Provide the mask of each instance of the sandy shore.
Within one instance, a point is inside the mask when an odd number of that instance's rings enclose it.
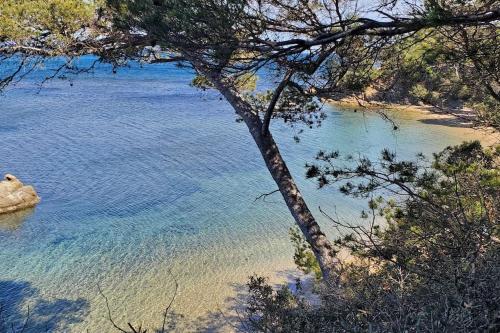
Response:
[[[477,133],[479,139],[484,146],[491,146],[500,144],[500,132],[492,127],[482,126],[478,126],[474,121],[475,116],[472,110],[466,109],[457,110],[453,109],[444,109],[427,105],[408,105],[371,101],[357,100],[354,98],[346,98],[341,100],[334,100],[330,99],[326,100],[327,103],[341,108],[362,111],[372,111],[389,110],[397,112],[406,112],[416,114],[419,120],[431,124],[457,128],[462,128],[467,132],[473,132]]]

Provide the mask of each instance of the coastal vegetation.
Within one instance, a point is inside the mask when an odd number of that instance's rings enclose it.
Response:
[[[342,261],[337,280],[322,285],[317,290],[322,299],[320,305],[312,303],[299,291],[293,293],[286,287],[276,291],[261,277],[253,277],[249,283],[250,299],[247,309],[247,319],[253,330],[263,332],[491,332],[499,330],[500,279],[500,226],[498,213],[500,193],[499,148],[483,149],[478,142],[468,142],[456,147],[450,147],[435,155],[432,164],[421,156],[412,161],[401,161],[391,152],[384,150],[378,161],[339,156],[337,152],[319,152],[315,163],[308,166],[307,174],[318,182],[319,187],[336,185],[346,195],[370,199],[366,211],[360,212],[360,223],[351,223],[340,220],[325,209],[324,213],[338,230],[339,238],[334,241],[337,253],[351,255]],[[295,232],[292,237],[296,246],[296,263],[304,272],[317,271],[317,263],[310,259],[312,252],[305,241],[297,241]]]
[[[416,162],[398,161],[390,151],[384,151],[378,164],[362,158],[355,167],[337,168],[338,153],[319,153],[316,164],[308,166],[307,175],[318,180],[319,187],[343,181],[342,191],[349,195],[371,197],[368,211],[361,214],[366,225],[352,226],[330,218],[346,236],[335,240],[328,238],[308,207],[272,135],[272,122],[279,120],[298,128],[319,126],[324,118],[321,107],[323,99],[350,96],[393,102],[430,104],[443,108],[471,108],[477,123],[499,128],[499,59],[498,26],[500,7],[498,1],[451,1],[446,0],[402,1],[377,1],[366,4],[357,1],[269,0],[196,0],[18,1],[8,0],[0,3],[0,89],[13,84],[45,65],[52,71],[44,80],[90,71],[97,62],[111,63],[115,69],[132,61],[151,63],[173,62],[196,72],[192,85],[204,89],[217,89],[232,107],[239,120],[245,124],[262,158],[298,227],[291,234],[297,248],[295,262],[306,272],[314,272],[321,280],[322,306],[314,307],[285,289],[276,292],[261,278],[253,278],[250,283],[249,319],[256,330],[290,332],[339,330],[344,331],[420,331],[495,330],[498,326],[498,214],[498,151],[486,151],[475,142],[448,149],[436,156],[432,169],[424,169]],[[98,57],[90,67],[79,68],[73,60],[88,53]],[[256,81],[262,71],[271,74],[262,90]],[[354,261],[346,263],[337,256],[340,250],[348,250]],[[65,61],[51,68],[49,61],[55,57]],[[348,180],[360,178],[367,181],[356,183]],[[380,224],[377,215],[385,217],[385,223]],[[382,189],[380,198],[371,195]],[[397,194],[389,201],[388,194]]]
[[[388,58],[376,72],[375,82],[370,88],[376,92],[368,91],[372,99],[385,102],[389,101],[406,104],[416,104],[421,103],[434,106],[442,110],[461,110],[467,107],[476,116],[475,123],[497,127],[498,128],[500,124],[498,117],[500,108],[500,100],[498,95],[499,69],[498,57],[500,41],[497,26],[490,29],[466,29],[452,30],[436,35],[427,30],[422,31],[398,45],[394,51],[398,56]]]

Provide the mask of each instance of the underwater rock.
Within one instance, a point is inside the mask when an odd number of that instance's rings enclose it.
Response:
[[[40,202],[40,199],[32,186],[26,186],[14,176],[9,174],[6,174],[3,181],[0,181],[0,214],[9,213],[33,207]]]
[[[0,231],[14,231],[20,228],[25,221],[34,213],[34,208],[29,208],[6,214],[0,214]]]

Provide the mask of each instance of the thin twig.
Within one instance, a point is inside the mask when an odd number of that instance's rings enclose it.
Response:
[[[279,192],[279,189],[277,189],[268,193],[264,193],[255,198],[254,202],[258,201],[260,199],[265,199],[266,197],[271,195],[277,192]]]
[[[106,296],[103,292],[100,286],[98,284],[98,290],[100,294],[105,300],[106,308],[107,306],[108,318],[109,320],[116,329],[123,333],[130,333],[128,332],[117,325],[112,318],[111,311],[109,304],[108,298]]]
[[[175,277],[171,271],[172,270],[168,270],[169,273],[172,277],[174,281],[175,285],[174,293],[169,303],[165,309],[163,319],[161,333],[165,333],[165,329],[167,317],[169,311],[172,306],[175,299],[176,298],[179,286],[177,279]]]

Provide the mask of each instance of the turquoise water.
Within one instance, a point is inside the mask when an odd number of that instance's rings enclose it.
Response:
[[[216,92],[202,92],[189,87],[191,73],[166,65],[121,70],[117,75],[102,73],[77,78],[71,87],[69,81],[53,81],[39,92],[33,82],[25,80],[0,97],[0,174],[11,173],[37,189],[42,200],[36,210],[0,217],[0,302],[4,305],[3,315],[11,320],[21,319],[31,308],[30,333],[45,330],[52,332],[111,332],[103,298],[98,294],[98,285],[108,298],[116,322],[131,321],[158,328],[162,310],[174,291],[174,276],[180,285],[172,313],[178,331],[221,330],[227,320],[217,316],[241,290],[246,278],[254,272],[282,278],[293,269],[292,252],[286,231],[294,224],[278,194],[264,200],[253,201],[259,194],[272,191],[275,187],[244,125],[236,122],[235,114]],[[317,206],[335,211],[344,219],[355,220],[365,203],[344,198],[334,189],[317,190],[315,183],[304,179],[304,162],[312,160],[318,149],[339,149],[345,152],[374,156],[385,146],[408,158],[418,152],[430,153],[477,135],[471,131],[437,124],[411,112],[392,115],[401,128],[397,131],[375,114],[326,107],[328,117],[320,128],[305,131],[298,145],[293,139],[295,131],[282,124],[274,124],[273,130],[288,163],[313,211],[319,216]]]

